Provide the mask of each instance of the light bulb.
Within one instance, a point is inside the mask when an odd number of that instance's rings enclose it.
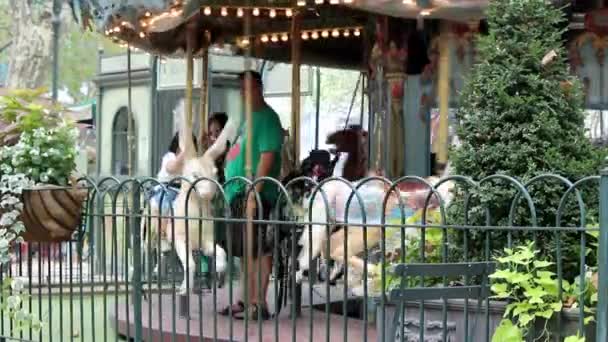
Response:
[[[353,0],[344,0],[342,1],[346,4],[350,4],[353,3]]]
[[[315,0],[315,4],[319,5],[322,4],[323,4],[324,0]]]
[[[276,17],[276,11],[273,9],[272,8],[269,12],[269,17],[272,18]]]
[[[250,43],[248,38],[244,38],[244,40],[243,38],[241,42],[242,44],[242,45],[246,46],[250,44],[248,43]]]
[[[227,8],[223,7],[221,9],[221,15],[225,17],[226,16],[228,15],[228,11]]]
[[[343,35],[344,37],[348,37],[350,36],[350,32],[347,28],[346,30],[344,30]]]
[[[261,41],[265,43],[269,41],[269,37],[266,35],[262,35],[261,37]]]
[[[325,31],[322,31],[321,35],[323,38],[327,38],[329,36],[329,32],[327,30],[323,30]]]
[[[309,38],[309,34],[307,32],[303,32],[301,36],[302,39],[304,40],[308,40]]]
[[[114,28],[114,32],[119,33],[121,31],[120,26],[119,28],[118,26]]]
[[[147,27],[148,25],[149,24],[145,21],[141,21],[141,27]]]
[[[260,12],[259,8],[254,8],[252,14],[255,16],[259,16]]]
[[[288,39],[288,35],[286,34],[284,34],[281,36],[281,40],[284,42],[286,42]]]
[[[361,33],[359,29],[356,29],[354,32],[354,36],[358,36],[356,37],[360,36]]]
[[[148,17],[152,16],[151,15],[151,12],[147,11],[146,13],[145,11],[145,16]]]
[[[294,12],[290,9],[286,9],[285,13],[286,17],[292,17],[293,13]]]
[[[311,35],[311,37],[314,41],[315,40],[319,38],[319,36],[318,32],[314,31]]]
[[[238,8],[237,11],[237,17],[242,17],[244,15],[243,10],[242,8]]]
[[[430,10],[422,10],[421,12],[420,10],[420,15],[423,16],[429,16],[431,14]]]
[[[335,37],[339,37],[340,34],[338,30],[336,29],[335,28],[332,32],[332,37],[337,38]]]
[[[304,7],[302,6],[306,6],[306,1],[304,0],[298,0],[297,2],[297,6]]]
[[[204,9],[204,13],[207,17],[208,16],[211,14],[211,8],[209,7],[205,7]]]
[[[330,4],[334,5],[339,4],[339,0],[330,0]]]
[[[277,35],[272,35],[271,40],[271,41],[275,43],[279,40],[278,39]]]
[[[145,38],[145,36],[146,36],[144,32],[140,32],[139,34],[140,38]]]

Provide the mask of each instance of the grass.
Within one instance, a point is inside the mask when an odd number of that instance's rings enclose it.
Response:
[[[55,295],[49,297],[44,295],[40,301],[36,294],[31,299],[31,312],[37,316],[42,312],[41,319],[44,328],[38,333],[27,330],[21,332],[13,331],[5,315],[0,323],[0,336],[7,337],[7,341],[54,341],[58,342],[79,341],[111,341],[122,340],[117,337],[108,316],[114,310],[115,296],[111,293],[105,297],[106,303],[104,316],[104,296],[99,294],[91,295],[85,295],[81,298],[76,288],[72,298],[65,292],[62,297]],[[24,308],[29,309],[29,299],[25,299]],[[126,295],[119,295],[117,300],[122,301]]]

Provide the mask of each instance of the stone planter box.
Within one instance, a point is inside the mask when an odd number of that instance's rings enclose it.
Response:
[[[425,329],[425,342],[442,341],[443,324],[442,301],[425,301],[424,314],[425,323],[422,328],[420,323],[420,311],[419,302],[407,302],[406,307],[404,330],[405,332],[404,341],[419,341],[420,328]],[[448,300],[447,314],[448,342],[465,342],[465,300]],[[477,300],[469,300],[468,309],[468,328],[472,337],[471,341],[485,341],[486,325],[485,302],[483,302],[479,312]],[[397,306],[389,304],[385,305],[385,316],[382,320],[382,310],[378,300],[376,301],[375,316],[379,339],[383,323],[388,335],[390,331]],[[578,329],[579,309],[565,309],[562,320],[561,327],[562,337],[576,335]],[[489,335],[491,339],[504,314],[506,303],[491,301],[489,312]],[[585,329],[587,341],[595,341],[595,324],[590,324]],[[557,322],[554,317],[548,324],[549,331],[554,332],[558,331]],[[540,333],[545,322],[537,322],[536,331]]]

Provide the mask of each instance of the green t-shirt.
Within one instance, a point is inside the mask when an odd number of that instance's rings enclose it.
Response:
[[[267,177],[277,178],[280,176],[281,166],[281,153],[283,141],[283,131],[279,117],[275,111],[267,105],[262,110],[252,112],[252,170],[255,174],[262,153],[269,152],[273,152],[275,156],[274,162],[270,173]],[[243,119],[236,141],[231,147],[226,157],[225,175],[225,179],[228,180],[233,177],[246,177],[246,165],[247,123]],[[225,190],[227,198],[231,203],[239,194],[246,192],[246,185],[244,182],[235,180],[226,185]],[[263,199],[272,203],[276,200],[278,193],[278,189],[276,185],[265,181],[261,194]]]

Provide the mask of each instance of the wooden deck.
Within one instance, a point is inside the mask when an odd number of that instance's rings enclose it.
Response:
[[[270,342],[277,341],[344,341],[344,316],[332,314],[328,318],[324,311],[315,310],[310,307],[311,299],[305,286],[303,290],[303,304],[302,315],[295,320],[290,317],[290,306],[284,307],[279,316],[263,323],[260,330],[257,321],[249,321],[246,328],[245,322],[216,314],[214,308],[220,309],[228,304],[228,289],[218,289],[216,302],[212,293],[203,293],[202,298],[197,295],[190,295],[190,319],[179,318],[179,298],[166,294],[153,294],[147,301],[143,301],[142,310],[143,341],[150,341],[254,341]],[[131,302],[127,317],[127,306],[122,302],[119,306],[118,321],[113,313],[109,318],[113,325],[117,323],[117,331],[124,336],[134,336],[134,317]],[[350,341],[365,341],[365,322],[354,318],[347,318],[347,336]],[[367,341],[376,341],[376,329],[374,324],[367,324]],[[313,304],[325,303],[325,294],[316,289],[312,299]],[[334,303],[342,300],[341,291],[337,289],[329,296]],[[271,300],[270,309],[274,312],[274,306]],[[271,292],[268,298],[273,298]],[[329,332],[330,336],[325,335]]]

